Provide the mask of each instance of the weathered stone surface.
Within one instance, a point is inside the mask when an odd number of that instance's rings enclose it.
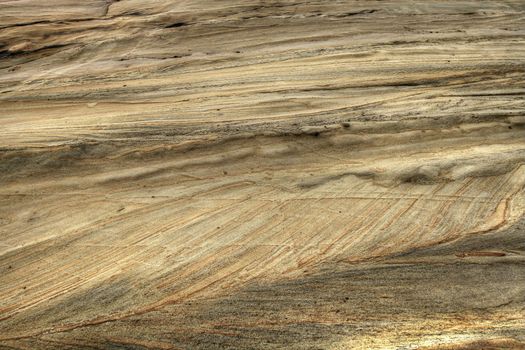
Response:
[[[525,3],[521,1],[228,1],[175,0],[68,1],[0,0],[0,349],[271,349],[524,349],[525,265],[524,257],[525,169]]]

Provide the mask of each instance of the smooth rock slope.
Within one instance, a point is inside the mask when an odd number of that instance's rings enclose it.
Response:
[[[525,349],[525,5],[524,1],[378,1],[104,0],[73,1],[0,0],[0,349]]]

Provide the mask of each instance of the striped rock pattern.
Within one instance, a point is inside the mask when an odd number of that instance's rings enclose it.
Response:
[[[0,0],[0,349],[525,349],[525,4],[521,1],[300,1],[106,0],[72,1]]]

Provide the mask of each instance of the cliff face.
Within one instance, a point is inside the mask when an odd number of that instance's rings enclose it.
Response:
[[[132,348],[137,349],[525,349],[525,240],[525,4],[521,1],[239,1],[109,0],[72,1],[0,0],[0,349]]]

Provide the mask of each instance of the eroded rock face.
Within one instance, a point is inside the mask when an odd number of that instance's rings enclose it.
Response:
[[[0,347],[25,349],[84,348],[190,349],[236,348],[361,349],[520,349],[525,348],[524,315],[525,108],[523,71],[525,59],[525,7],[522,1],[347,1],[333,2],[124,0],[116,1],[0,1]]]

